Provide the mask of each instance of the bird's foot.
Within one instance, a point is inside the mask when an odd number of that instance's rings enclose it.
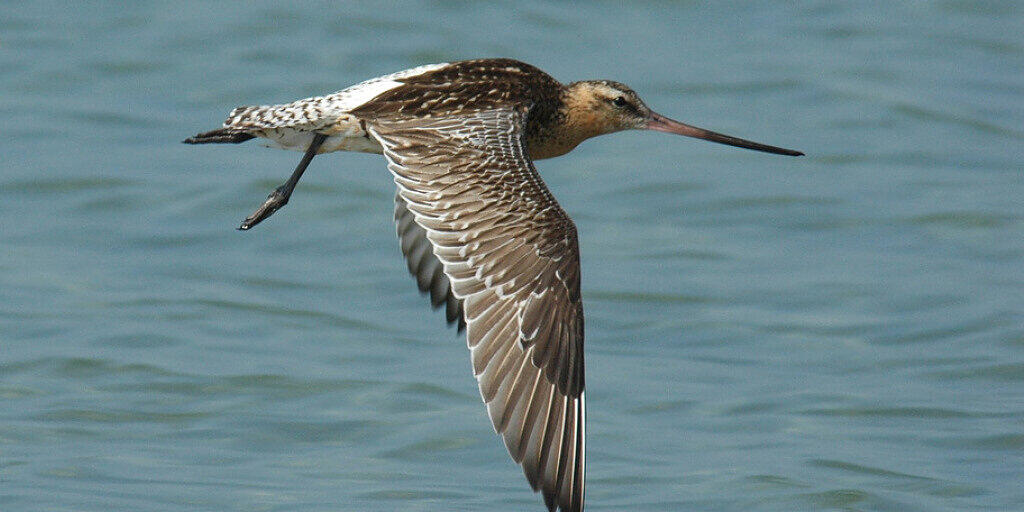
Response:
[[[273,191],[262,205],[253,213],[244,220],[238,228],[238,230],[248,230],[269,217],[282,207],[287,204],[290,195],[290,191],[286,191],[286,185],[282,185]]]

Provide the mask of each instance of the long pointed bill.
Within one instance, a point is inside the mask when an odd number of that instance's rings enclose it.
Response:
[[[652,112],[646,128],[652,130],[682,135],[728,145],[777,154],[793,156],[803,156],[804,153],[797,151],[763,144],[722,134],[682,123]]]

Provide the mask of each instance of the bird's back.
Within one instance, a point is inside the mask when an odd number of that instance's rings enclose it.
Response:
[[[552,114],[557,107],[561,86],[554,78],[534,66],[512,59],[497,58],[471,60],[452,63],[430,71],[401,79],[403,85],[386,91],[350,111],[355,115],[369,119],[384,117],[441,117],[458,115],[462,112],[492,110],[512,105],[521,105],[534,108],[541,117]]]
[[[320,149],[320,153],[342,150],[380,153],[380,147],[366,135],[366,122],[378,119],[405,119],[419,117],[443,117],[515,106],[530,111],[526,134],[537,133],[557,115],[561,84],[545,72],[531,65],[511,59],[497,58],[424,65],[368,80],[331,94],[311,97],[283,104],[238,107],[230,113],[222,128],[196,136],[189,142],[239,142],[260,136],[280,148],[305,151],[316,132],[329,136]]]

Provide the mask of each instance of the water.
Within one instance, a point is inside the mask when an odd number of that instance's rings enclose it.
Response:
[[[3,133],[0,220],[0,505],[3,511],[210,510],[542,510],[489,426],[470,372],[465,344],[417,294],[400,258],[390,219],[392,186],[379,156],[334,154],[316,159],[287,208],[249,233],[233,230],[292,169],[300,155],[246,146],[184,146],[180,139],[216,126],[234,105],[288,100],[336,90],[362,79],[424,63],[482,56],[510,56],[534,63],[561,79],[610,78],[629,83],[659,112],[697,125],[809,153],[795,160],[658,134],[626,133],[587,142],[569,156],[540,163],[540,169],[580,230],[588,327],[589,510],[876,510],[909,511],[1024,510],[1024,35],[1020,3],[934,1],[906,3],[639,3],[405,3],[386,10],[367,4],[106,3],[84,4],[9,3],[0,8],[0,129]]]

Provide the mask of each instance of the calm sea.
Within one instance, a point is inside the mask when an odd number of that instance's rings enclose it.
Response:
[[[236,105],[279,102],[337,90],[360,80],[424,63],[503,55],[533,63],[565,81],[605,77],[630,84],[658,112],[696,125],[807,152],[803,158],[772,156],[663,134],[632,132],[592,140],[538,168],[580,230],[587,318],[589,510],[700,511],[1024,511],[1024,7],[1020,2],[910,1],[906,2],[509,2],[315,3],[249,2],[7,2],[0,11],[0,511],[418,511],[543,510],[489,425],[473,379],[465,343],[417,293],[400,256],[391,221],[393,183],[377,155],[333,154],[315,159],[288,207],[249,233],[234,229],[291,171],[301,155],[257,146],[182,146],[182,138],[217,126]]]

